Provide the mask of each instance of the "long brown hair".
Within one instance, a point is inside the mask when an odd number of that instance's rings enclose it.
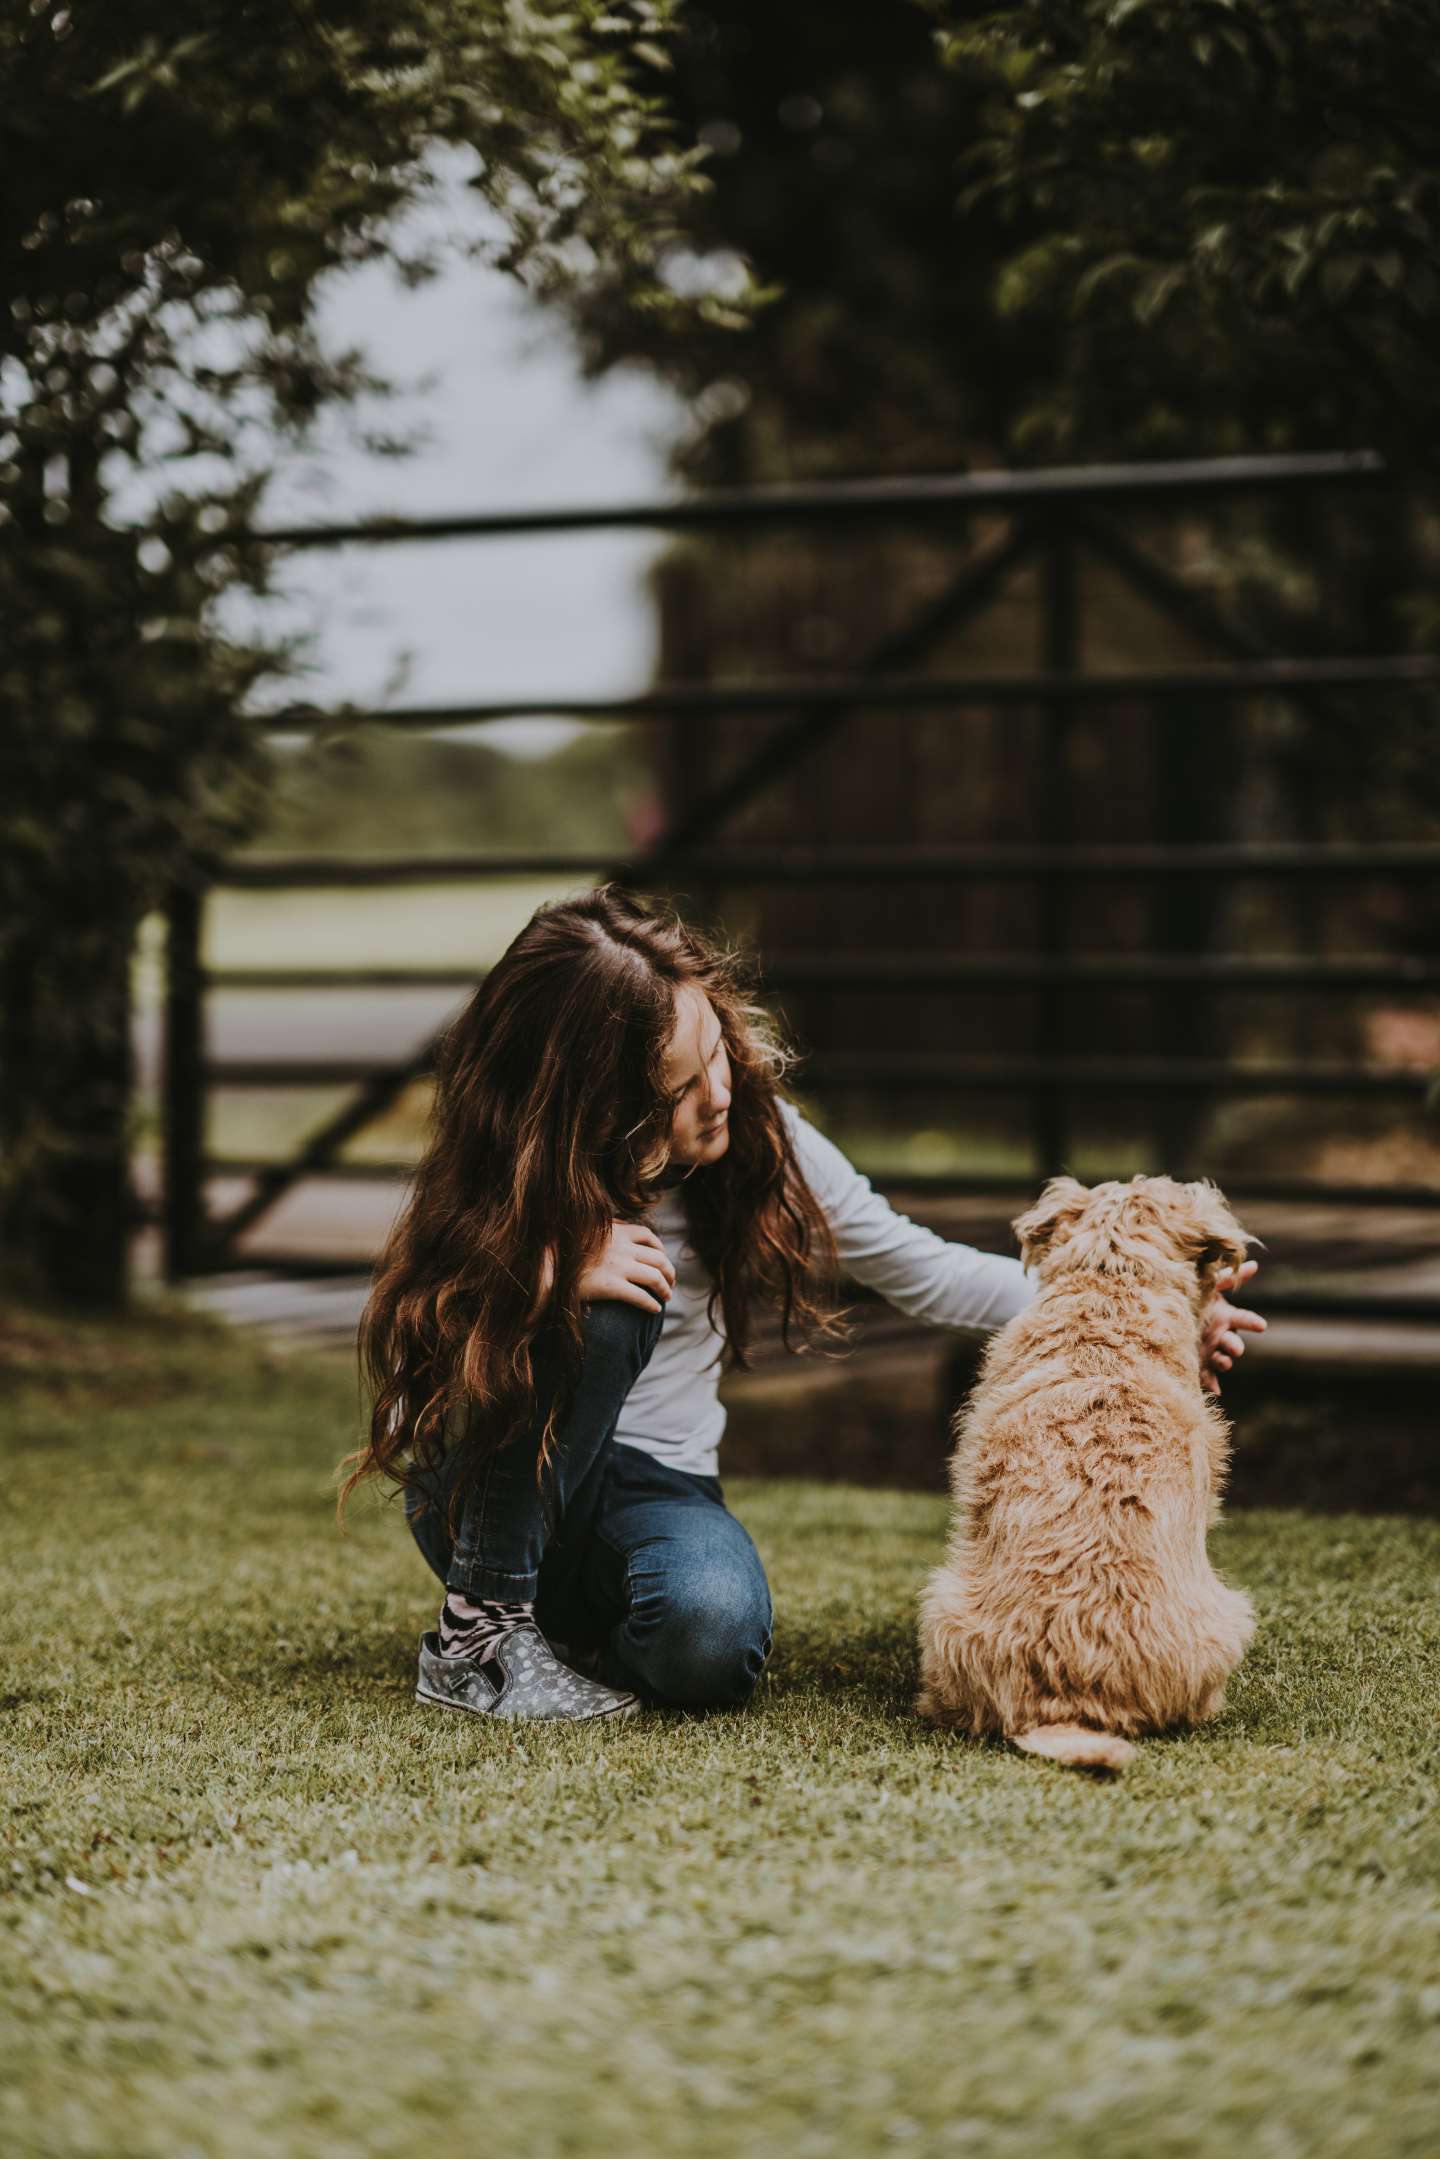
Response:
[[[610,886],[538,909],[444,1037],[428,1146],[380,1260],[360,1326],[359,1351],[372,1406],[369,1442],[348,1459],[340,1504],[361,1479],[384,1475],[403,1485],[440,1461],[452,1433],[465,1441],[457,1497],[491,1450],[517,1435],[533,1417],[536,1392],[532,1347],[541,1323],[560,1327],[567,1377],[548,1411],[539,1454],[543,1465],[582,1355],[579,1279],[618,1219],[636,1220],[654,1203],[668,1158],[673,1107],[664,1068],[682,986],[702,989],[720,1021],[732,1069],[728,1151],[685,1182],[690,1240],[714,1278],[709,1313],[722,1309],[729,1364],[745,1365],[755,1298],[777,1307],[787,1348],[841,1335],[833,1298],[837,1268],[833,1236],[794,1156],[777,1089],[790,1058],[737,957],[676,917]]]

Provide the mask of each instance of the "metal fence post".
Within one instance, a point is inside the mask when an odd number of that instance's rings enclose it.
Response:
[[[1067,520],[1052,514],[1041,558],[1042,669],[1047,675],[1074,676],[1079,654],[1075,537]],[[1042,746],[1038,777],[1038,823],[1041,845],[1058,850],[1069,840],[1069,751],[1073,700],[1061,693],[1047,699],[1042,709]],[[1032,1130],[1037,1172],[1047,1177],[1064,1169],[1069,1151],[1069,1101],[1058,1084],[1042,1088],[1035,1096]],[[1070,882],[1065,870],[1051,866],[1042,876],[1039,889],[1038,949],[1049,960],[1058,964],[1069,950]],[[1051,1071],[1064,1064],[1066,1045],[1065,986],[1059,981],[1041,996],[1036,1052]]]
[[[176,885],[167,900],[166,976],[163,1039],[163,1197],[164,1267],[167,1281],[178,1282],[200,1271],[205,1232],[204,1183],[203,995],[200,954],[203,893],[195,887]]]

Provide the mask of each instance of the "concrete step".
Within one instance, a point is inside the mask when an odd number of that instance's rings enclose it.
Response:
[[[1277,1288],[1317,1282],[1380,1295],[1407,1284],[1440,1298],[1440,1208],[1270,1201],[1244,1206],[1241,1219],[1260,1240],[1265,1280]],[[353,1261],[357,1275],[368,1271],[404,1198],[406,1189],[393,1176],[334,1182],[314,1178],[300,1183],[242,1242],[239,1255],[291,1254],[301,1262],[325,1256]],[[1012,1195],[948,1197],[906,1188],[902,1179],[884,1184],[894,1206],[948,1238],[1005,1253],[1016,1249],[1009,1224],[1028,1199],[1019,1186]],[[244,1199],[250,1187],[244,1179],[220,1178],[211,1181],[208,1197],[212,1211],[220,1217]],[[137,1165],[137,1180],[147,1197],[155,1197],[154,1164]],[[140,1240],[142,1261],[148,1266],[154,1258],[154,1237]]]
[[[1223,1402],[1235,1425],[1236,1456],[1231,1488],[1234,1502],[1440,1511],[1440,1418],[1437,1414],[1440,1326],[1410,1321],[1278,1317],[1227,1379]],[[944,1481],[955,1411],[973,1380],[978,1347],[970,1338],[927,1328],[876,1305],[856,1313],[853,1345],[842,1355],[790,1356],[772,1330],[761,1330],[751,1370],[729,1374],[721,1385],[729,1419],[723,1454],[724,1473],[828,1478],[873,1485],[939,1489]],[[370,1285],[366,1275],[319,1281],[258,1273],[220,1276],[187,1285],[186,1297],[197,1306],[260,1334],[279,1349],[353,1352],[356,1327]]]
[[[255,1330],[279,1347],[353,1348],[360,1315],[369,1292],[369,1275],[306,1279],[265,1272],[237,1273],[194,1279],[183,1286],[184,1301],[239,1327]]]
[[[1420,1380],[1440,1375],[1440,1322],[1357,1314],[1340,1318],[1284,1312],[1272,1318],[1263,1341],[1250,1340],[1251,1360],[1268,1374],[1378,1375],[1388,1380]],[[306,1279],[273,1272],[234,1272],[188,1282],[182,1294],[198,1308],[270,1335],[321,1346],[352,1345],[369,1288],[368,1274]],[[832,1372],[843,1372],[857,1359],[877,1369],[902,1339],[906,1358],[950,1360],[957,1338],[872,1307],[858,1320],[855,1356],[836,1367],[828,1359],[787,1357],[777,1336],[762,1328],[753,1375],[737,1375],[731,1384],[737,1388],[830,1387]],[[1429,1268],[1402,1276],[1408,1287]]]

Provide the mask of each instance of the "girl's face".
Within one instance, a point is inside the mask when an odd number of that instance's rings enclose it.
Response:
[[[673,1106],[671,1160],[688,1166],[718,1161],[729,1146],[730,1065],[720,1021],[707,995],[695,985],[682,986],[676,996],[676,1023],[666,1053],[666,1082]]]

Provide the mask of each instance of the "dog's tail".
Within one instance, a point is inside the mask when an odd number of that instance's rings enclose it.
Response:
[[[1022,1733],[1009,1735],[1012,1744],[1018,1749],[1056,1761],[1067,1766],[1118,1773],[1128,1765],[1135,1751],[1131,1743],[1117,1735],[1071,1723],[1042,1724]]]

